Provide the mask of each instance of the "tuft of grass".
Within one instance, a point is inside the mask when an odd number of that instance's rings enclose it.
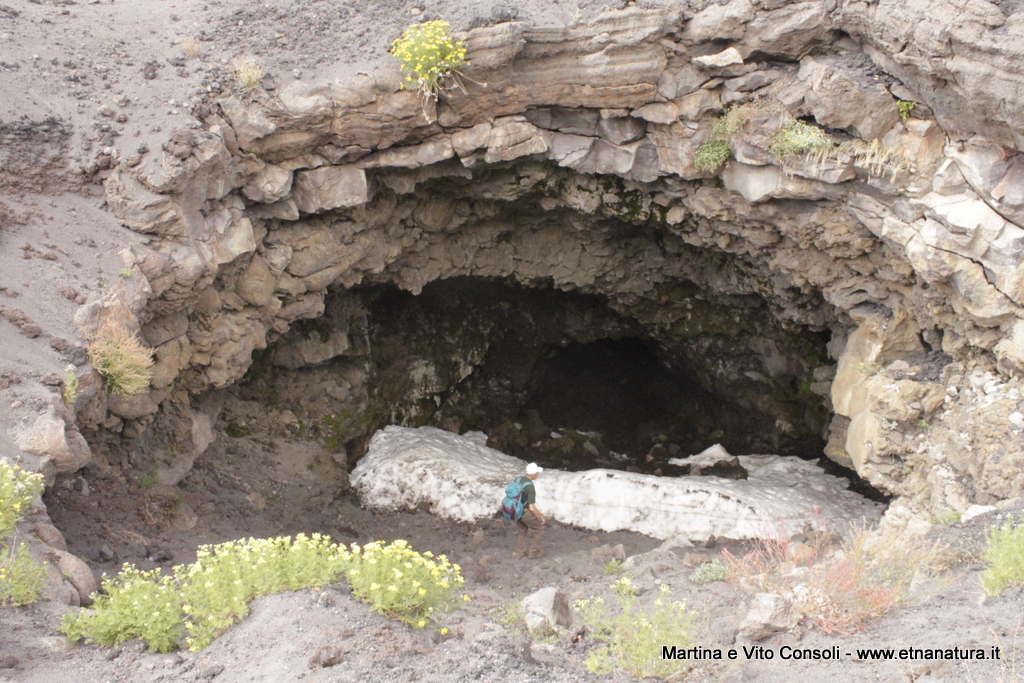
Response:
[[[65,613],[60,629],[71,641],[83,640],[110,647],[136,637],[146,642],[152,652],[168,652],[183,646],[194,652],[205,648],[216,636],[247,614],[249,601],[257,597],[279,592],[326,585],[347,575],[354,595],[373,609],[417,628],[431,623],[432,615],[455,607],[454,593],[462,582],[458,566],[428,552],[421,554],[410,549],[404,540],[386,545],[375,543],[348,548],[332,543],[328,536],[298,534],[295,538],[244,539],[198,549],[196,563],[175,567],[173,575],[162,575],[159,570],[142,571],[126,563],[117,576],[106,578],[92,610]]]
[[[408,27],[399,38],[392,42],[390,51],[401,63],[401,70],[407,74],[403,87],[416,87],[429,99],[436,98],[441,90],[443,81],[458,75],[465,62],[466,49],[463,41],[454,39],[450,33],[450,25],[443,21],[430,21]]]
[[[986,546],[982,554],[982,559],[987,565],[981,574],[981,583],[987,594],[996,596],[1012,586],[1024,586],[1024,521],[1015,524],[1008,522],[1000,527],[994,527],[986,530]]]
[[[104,324],[98,329],[94,339],[88,344],[87,353],[90,361],[104,379],[108,392],[123,396],[132,396],[148,389],[153,373],[153,350],[143,345],[137,337],[127,334],[121,326],[114,324]]]
[[[705,563],[696,568],[689,577],[691,581],[703,585],[715,581],[724,581],[728,579],[728,574],[726,568],[720,559],[716,558],[710,562]]]
[[[648,609],[640,609],[636,603],[636,589],[628,578],[621,578],[613,584],[616,605],[610,606],[601,598],[580,600],[575,605],[581,622],[587,629],[589,635],[600,643],[586,657],[586,666],[593,673],[604,674],[621,670],[636,678],[656,677],[665,678],[683,672],[688,664],[682,660],[661,659],[661,647],[666,644],[685,649],[693,644],[695,613],[687,609],[684,602],[668,601],[669,586],[662,585],[656,598]]]
[[[490,610],[493,620],[497,623],[511,629],[515,629],[521,624],[522,616],[521,598],[519,596],[507,602],[493,606]]]
[[[823,165],[825,161],[830,160],[855,164],[872,175],[889,178],[889,182],[894,182],[898,175],[913,168],[913,162],[905,150],[899,147],[883,147],[879,140],[867,142],[857,139],[853,139],[834,146],[822,146],[812,150],[808,156],[813,166]]]
[[[192,60],[201,54],[201,43],[197,38],[193,36],[185,37],[179,42],[179,46],[184,56]]]
[[[140,474],[137,481],[139,487],[143,489],[147,489],[155,487],[159,482],[156,470],[155,468]]]
[[[249,56],[241,56],[232,60],[231,67],[233,79],[240,89],[247,91],[254,90],[261,87],[265,73],[263,65],[257,58]]]

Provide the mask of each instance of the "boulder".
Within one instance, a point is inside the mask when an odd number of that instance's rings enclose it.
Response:
[[[523,599],[520,606],[525,624],[530,631],[554,631],[571,626],[572,620],[572,614],[568,600],[565,594],[556,587],[551,586],[541,589]]]
[[[242,299],[253,306],[263,306],[270,302],[276,286],[276,280],[266,260],[261,255],[254,255],[246,269],[236,283],[235,290]]]
[[[263,203],[272,203],[286,196],[291,190],[293,178],[291,170],[272,164],[268,164],[241,189],[244,195],[253,201]]]
[[[87,443],[78,430],[68,426],[52,407],[48,412],[39,416],[29,427],[18,430],[12,435],[16,446],[24,452],[50,459],[57,473],[70,473],[76,471],[90,462],[92,454]]]
[[[327,166],[317,169],[296,172],[293,187],[292,197],[299,211],[305,213],[315,213],[336,208],[357,206],[366,202],[369,197],[365,171],[355,166]]]
[[[58,567],[63,575],[77,591],[79,596],[79,601],[82,606],[88,606],[93,602],[90,596],[99,590],[99,585],[92,571],[82,559],[68,552],[55,548],[51,551],[58,557]]]
[[[768,593],[757,593],[750,610],[739,626],[739,635],[754,641],[762,640],[776,633],[790,630],[799,623],[799,617],[793,610],[793,605],[790,600],[780,595]]]
[[[822,125],[850,130],[866,141],[879,138],[899,122],[899,115],[894,98],[881,83],[870,83],[861,72],[856,72],[837,57],[805,57],[801,62],[799,78],[809,86],[804,99],[804,109]]]

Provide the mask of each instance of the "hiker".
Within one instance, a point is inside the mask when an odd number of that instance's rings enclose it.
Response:
[[[536,491],[533,481],[544,470],[534,462],[526,466],[526,475],[518,477],[506,487],[506,496],[502,508],[506,518],[516,521],[517,529],[516,556],[521,558],[526,557],[533,559],[542,557],[544,552],[540,547],[540,541],[544,533],[545,518],[536,507]],[[526,551],[529,540],[529,552]]]

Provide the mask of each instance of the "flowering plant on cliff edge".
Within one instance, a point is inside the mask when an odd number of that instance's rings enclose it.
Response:
[[[449,31],[449,23],[442,21],[430,21],[408,27],[401,36],[392,43],[390,52],[402,62],[401,69],[408,74],[402,88],[411,86],[419,89],[429,98],[436,98],[441,85],[441,81],[458,73],[465,62],[466,49],[463,42],[453,39]]]

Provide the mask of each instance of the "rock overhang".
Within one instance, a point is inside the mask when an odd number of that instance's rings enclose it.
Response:
[[[510,278],[605,295],[622,311],[651,309],[650,326],[680,327],[664,290],[688,282],[728,296],[756,295],[766,302],[779,329],[831,330],[830,355],[839,362],[829,395],[836,414],[827,453],[896,493],[909,489],[890,473],[897,456],[878,403],[924,421],[941,407],[930,400],[934,387],[912,386],[887,404],[876,372],[895,360],[941,350],[957,358],[991,354],[1006,377],[1020,371],[1021,260],[1024,238],[1013,181],[1021,158],[999,144],[1014,124],[986,126],[987,138],[948,139],[964,126],[947,95],[867,73],[865,54],[884,66],[876,40],[840,21],[812,1],[765,12],[739,2],[692,10],[631,8],[567,29],[538,29],[511,22],[469,32],[467,78],[438,102],[382,84],[292,86],[275,98],[228,98],[198,107],[202,128],[172,140],[161,159],[115,169],[107,181],[108,204],[127,226],[152,236],[148,248],[135,248],[132,259],[151,289],[133,297],[129,313],[157,350],[159,381],[139,411],[121,407],[115,419],[139,419],[164,402],[236,382],[247,370],[252,352],[285,333],[294,322],[322,315],[327,290],[388,281],[415,292],[433,280],[464,275]],[[724,111],[771,98],[791,115],[845,130],[852,140],[828,158],[778,160],[753,124],[734,136],[731,160],[717,173],[697,168],[696,155]],[[895,100],[908,92],[920,99],[923,117],[901,121]],[[927,65],[910,60],[889,73],[920,77]],[[824,363],[803,369],[827,385],[831,372]],[[845,28],[865,42],[865,49],[835,33]]]

